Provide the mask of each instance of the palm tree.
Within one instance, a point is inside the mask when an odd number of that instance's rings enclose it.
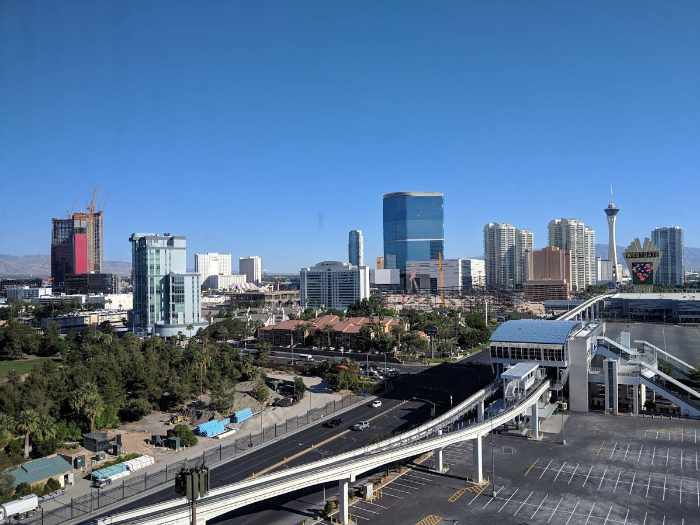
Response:
[[[0,413],[0,452],[12,441],[14,437],[14,433],[16,425],[14,418],[9,415],[4,413]]]
[[[29,459],[29,452],[30,436],[36,433],[40,427],[40,415],[35,409],[27,408],[20,413],[16,423],[16,431],[24,435],[24,458]]]
[[[94,383],[86,383],[78,389],[71,401],[71,408],[88,419],[91,433],[95,428],[95,420],[102,410],[103,406],[103,402],[97,387]]]
[[[37,431],[36,436],[39,441],[48,441],[53,439],[57,437],[58,432],[56,427],[55,420],[51,416],[45,415],[40,415],[40,423]]]

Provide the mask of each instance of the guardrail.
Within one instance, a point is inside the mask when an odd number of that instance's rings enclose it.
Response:
[[[317,484],[356,477],[384,465],[412,457],[459,442],[478,438],[512,419],[537,402],[541,396],[549,390],[550,382],[545,379],[525,397],[513,402],[495,416],[468,427],[410,443],[402,443],[380,450],[373,449],[369,446],[357,449],[351,458],[334,457],[332,462],[321,460],[304,465],[300,468],[292,469],[239,482],[210,491],[208,496],[197,501],[198,517],[207,520],[247,505]],[[185,522],[189,515],[189,508],[184,497],[170,501],[170,508],[158,508],[144,515],[144,508],[99,520],[100,525],[120,524],[155,523],[161,524]]]

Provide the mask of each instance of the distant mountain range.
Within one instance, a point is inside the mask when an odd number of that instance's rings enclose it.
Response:
[[[50,255],[29,255],[17,256],[0,254],[0,276],[28,276],[45,278],[50,276]],[[109,273],[115,273],[121,275],[130,275],[131,271],[131,265],[129,262],[117,261],[104,261],[104,272]]]
[[[700,248],[686,247],[685,246],[683,259],[684,263],[684,271],[696,271],[700,270]],[[596,244],[596,255],[606,260],[608,256],[608,244]],[[626,247],[618,245],[617,249],[618,257],[623,264],[622,255]]]

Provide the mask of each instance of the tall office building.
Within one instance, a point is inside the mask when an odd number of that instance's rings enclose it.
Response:
[[[483,288],[486,286],[485,263],[484,259],[461,259],[462,273],[462,290],[465,291],[471,290],[477,288]]]
[[[595,253],[595,232],[580,220],[563,218],[553,220],[548,224],[549,238],[549,246],[557,247],[569,251],[571,255],[571,283],[574,290],[581,291],[596,283],[597,271],[597,265]]]
[[[90,273],[101,273],[103,262],[103,215],[101,211],[97,212],[91,209],[90,211],[73,213],[69,219],[52,219],[51,268],[51,274],[54,289],[61,291],[64,289],[66,276]]]
[[[262,282],[262,262],[260,256],[239,257],[239,274],[245,275],[247,283],[253,283],[257,284]]]
[[[232,267],[231,263],[232,259],[231,254],[223,253],[210,252],[206,253],[196,253],[194,259],[195,266],[194,271],[200,275],[201,282],[203,283],[208,277],[216,275],[230,275]]]
[[[620,267],[617,256],[616,235],[616,218],[620,210],[615,204],[612,199],[612,188],[611,190],[611,199],[608,205],[604,210],[606,215],[609,229],[608,248],[608,260],[611,266],[612,272],[611,278],[608,280],[614,283],[621,282]]]
[[[534,238],[532,232],[519,229],[510,224],[490,223],[484,226],[484,243],[486,286],[492,289],[511,289],[520,288],[527,278],[527,252],[532,251]]]
[[[672,227],[659,227],[654,229],[651,234],[652,243],[661,251],[661,257],[659,265],[655,275],[655,283],[664,286],[682,286],[684,282],[683,253],[683,229],[677,226]]]
[[[302,307],[324,307],[338,309],[345,309],[355,303],[370,297],[370,283],[369,266],[355,266],[348,263],[333,261],[324,261],[312,267],[302,268],[300,272],[300,299]]]
[[[134,332],[141,334],[152,334],[169,337],[181,334],[191,336],[207,324],[201,319],[200,277],[198,273],[186,273],[186,238],[181,236],[133,233],[130,237],[132,248],[132,274],[133,296],[132,324]]]
[[[357,266],[364,266],[364,242],[362,230],[350,230],[348,237],[348,259],[350,264]]]
[[[383,228],[384,250],[384,268],[405,271],[407,261],[418,261],[437,260],[440,253],[444,258],[444,199],[442,193],[411,192],[386,193],[383,198]]]
[[[530,301],[542,301],[552,299],[567,299],[571,291],[571,261],[570,252],[556,247],[548,247],[543,249],[528,252],[528,277],[524,286],[525,298]]]

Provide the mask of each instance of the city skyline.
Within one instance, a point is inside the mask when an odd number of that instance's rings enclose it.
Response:
[[[398,191],[438,191],[445,194],[445,258],[481,256],[481,227],[490,222],[512,223],[531,230],[542,248],[550,219],[566,216],[582,220],[601,235],[608,229],[601,211],[613,183],[620,212],[617,230],[620,245],[659,226],[682,225],[687,246],[700,246],[700,231],[693,200],[700,187],[697,175],[700,102],[695,95],[700,81],[694,50],[700,47],[697,4],[675,5],[660,25],[654,7],[635,6],[634,16],[621,4],[604,10],[553,4],[547,10],[511,5],[505,17],[502,5],[455,5],[435,10],[414,6],[369,5],[364,9],[341,5],[279,6],[273,10],[258,6],[217,5],[206,9],[155,2],[152,11],[135,16],[128,3],[108,7],[74,4],[34,11],[29,2],[4,4],[0,47],[4,82],[0,82],[1,143],[0,164],[5,194],[24,198],[5,199],[1,211],[0,254],[47,254],[50,237],[46,219],[84,206],[93,188],[99,186],[98,207],[105,211],[105,260],[129,261],[128,235],[134,231],[174,231],[189,237],[191,250],[261,254],[269,271],[293,271],[323,259],[345,260],[347,230],[364,231],[367,262],[382,254],[381,194]],[[135,207],[141,196],[154,196],[143,209]],[[154,38],[153,27],[171,27]]]

